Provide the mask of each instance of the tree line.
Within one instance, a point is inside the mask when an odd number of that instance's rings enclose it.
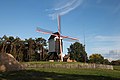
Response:
[[[40,61],[45,60],[45,58],[49,55],[47,45],[47,41],[43,38],[42,37],[33,39],[32,38],[26,39],[23,40],[18,37],[14,38],[13,36],[9,36],[9,37],[5,35],[2,37],[0,37],[0,54],[9,53],[13,55],[16,59],[17,60],[21,62],[34,61]],[[120,60],[116,61],[112,61],[111,63],[107,60],[109,59],[104,59],[104,57],[100,54],[93,54],[89,56],[89,59],[85,50],[85,45],[84,45],[79,42],[74,42],[76,43],[71,44],[69,48],[68,49],[68,54],[70,54],[70,59],[75,60],[78,62],[96,63],[99,64],[107,64],[120,65]]]
[[[120,65],[120,60],[111,61],[111,63],[109,60],[104,58],[104,56],[103,56],[99,53],[95,53],[90,55],[89,57],[89,59],[85,50],[85,45],[80,44],[82,43],[76,42],[75,43],[71,44],[69,48],[68,49],[68,54],[70,54],[70,58],[77,61],[78,62],[85,62],[90,63],[103,64],[107,64],[116,65]]]
[[[31,38],[23,40],[18,37],[14,38],[13,36],[9,36],[9,37],[5,35],[2,37],[0,37],[0,53],[9,53],[13,55],[15,59],[22,62],[31,61],[40,61],[45,60],[45,58],[49,55],[47,45],[47,41],[43,38],[42,37],[33,39]],[[83,45],[78,42],[76,42],[72,45],[71,43],[70,48],[68,48],[68,54],[70,54],[71,59],[75,59],[78,62],[87,62],[88,60],[87,54],[85,50]]]
[[[18,37],[15,38],[12,36],[7,37],[5,34],[3,37],[0,37],[0,54],[9,53],[13,55],[17,60],[22,62],[26,61],[24,62],[29,61],[38,61],[43,60],[43,58],[47,55],[48,49],[46,48],[47,44],[46,40],[43,38],[42,37],[33,39],[31,38],[23,40],[22,40]]]

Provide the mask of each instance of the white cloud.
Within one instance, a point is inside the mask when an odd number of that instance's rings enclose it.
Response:
[[[118,41],[116,42],[120,41],[120,36],[95,36],[95,40],[100,41],[111,41],[115,42]]]
[[[90,40],[85,39],[88,41],[90,42],[88,43],[90,43],[88,47],[90,52],[92,52],[89,54],[98,53],[99,53],[103,55],[104,57],[109,59],[112,60],[120,59],[120,36],[106,36],[98,35],[96,36],[92,36],[91,38],[87,38]]]
[[[103,55],[105,56],[105,57],[111,60],[116,60],[120,59],[120,50],[110,50],[109,53]]]
[[[109,52],[107,51],[111,50],[107,47],[101,46],[95,46],[90,49],[93,51],[95,52],[93,53],[99,53],[102,54],[100,53],[104,54]]]
[[[75,9],[82,4],[83,0],[67,0],[69,1],[63,4],[59,3],[58,4],[59,6],[54,8],[50,11],[52,11],[52,13],[48,15],[51,17],[53,18],[51,19],[55,19],[58,14],[60,15],[64,15]],[[59,5],[60,4],[62,5]]]
[[[115,45],[111,46],[105,46],[97,47],[90,49],[92,50],[96,53],[102,54],[103,56],[111,61],[112,60],[116,60],[120,59],[120,48],[118,49],[113,46]],[[113,51],[113,49],[114,49],[114,50]]]

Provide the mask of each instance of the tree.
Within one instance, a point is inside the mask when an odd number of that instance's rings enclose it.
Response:
[[[18,37],[15,38],[12,36],[7,37],[5,34],[3,37],[0,37],[0,55],[5,53],[9,53],[13,55],[18,61],[30,61],[43,60],[45,57],[48,51],[46,47],[47,45],[47,43],[45,39],[41,37],[42,38],[37,38],[33,39],[31,38],[23,40],[22,40]]]
[[[104,57],[100,54],[93,54],[89,56],[89,62],[91,63],[95,63],[102,64],[104,60]]]
[[[28,42],[28,49],[29,61],[34,61],[35,59],[35,40],[31,38],[29,38],[27,42]]]
[[[36,45],[35,52],[36,50],[36,59],[39,60],[43,60],[43,57],[46,55],[43,54],[46,49],[43,47],[47,46],[47,43],[45,39],[41,37],[42,38],[37,38],[35,39]]]
[[[22,50],[22,45],[23,47],[22,43],[22,40],[18,37],[17,36],[11,44],[11,49],[10,53],[14,55],[13,56],[19,61],[22,61],[23,57]]]
[[[0,51],[2,54],[7,52],[6,51],[9,41],[8,43],[8,38],[5,34],[1,39],[1,51]]]
[[[2,49],[3,39],[0,37],[0,52]]]
[[[110,64],[115,65],[120,65],[120,60],[115,60],[110,62],[112,63]]]
[[[75,61],[82,62],[86,62],[88,60],[86,50],[85,52],[85,47],[81,44],[79,42],[75,42],[73,45],[72,43],[68,49],[68,54],[70,54],[70,59],[77,60]]]
[[[103,64],[110,64],[110,63],[108,59],[104,59],[103,62]]]

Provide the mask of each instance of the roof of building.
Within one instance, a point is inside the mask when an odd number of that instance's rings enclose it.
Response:
[[[70,56],[70,54],[68,54],[63,57],[64,58],[69,58]]]
[[[53,39],[57,36],[53,35],[51,35],[49,39],[47,40]],[[59,35],[59,32],[54,32],[56,33],[52,33],[58,35]]]

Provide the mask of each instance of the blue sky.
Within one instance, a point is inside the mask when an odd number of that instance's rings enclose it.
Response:
[[[10,36],[14,36],[14,37],[18,36],[23,39],[27,38],[31,38],[42,37],[46,39],[48,39],[50,35],[41,34],[36,32],[36,27],[40,27],[48,30],[56,32],[57,30],[57,22],[56,15],[59,14],[61,15],[61,30],[63,35],[74,37],[78,38],[80,41],[80,43],[84,43],[84,33],[85,35],[86,50],[89,56],[93,53],[100,53],[106,57],[106,58],[113,59],[120,59],[120,0],[0,0],[0,38],[4,35]],[[67,49],[72,42],[70,42],[64,41],[64,54],[67,53]]]

